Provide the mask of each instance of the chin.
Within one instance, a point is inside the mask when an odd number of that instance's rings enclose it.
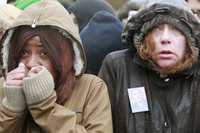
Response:
[[[158,69],[161,74],[171,74],[176,72],[175,68],[176,70],[176,65],[178,64],[172,63],[161,63],[163,64],[158,64],[159,68],[160,69]]]
[[[168,69],[173,67],[177,64],[175,63],[167,63],[163,64],[165,63],[159,64],[158,62],[158,66],[162,69]]]

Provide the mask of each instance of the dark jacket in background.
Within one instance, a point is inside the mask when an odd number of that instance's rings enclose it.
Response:
[[[149,0],[127,0],[119,9],[117,12],[117,15],[120,20],[122,20],[126,18],[128,18],[129,14],[129,12],[133,10],[136,11],[140,9],[141,7],[147,3],[148,3]]]
[[[66,9],[73,3],[78,0],[58,0],[65,8]]]
[[[102,0],[78,0],[76,1],[70,5],[67,9],[68,10],[73,13],[74,13],[77,19],[78,24],[80,31],[86,26],[89,21],[94,15],[96,13],[99,11],[107,11],[113,14],[115,14],[114,10],[110,4],[106,1]]]
[[[86,72],[89,73],[95,74],[97,75],[103,60],[105,56],[109,53],[113,51],[119,50],[123,48],[122,46],[121,39],[122,25],[119,19],[117,18],[112,14],[106,11],[99,11],[93,16],[89,22],[83,29],[80,33],[81,38],[86,52],[87,64]]]

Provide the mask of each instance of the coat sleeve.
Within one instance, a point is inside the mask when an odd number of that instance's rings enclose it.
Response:
[[[25,118],[25,111],[21,112],[15,112],[8,109],[2,105],[3,97],[4,99],[3,90],[3,81],[1,80],[3,80],[1,77],[0,82],[0,133],[21,133]]]
[[[120,108],[119,107],[117,104],[118,99],[117,97],[119,93],[117,86],[118,82],[120,82],[120,80],[118,80],[120,71],[120,67],[119,69],[118,66],[121,65],[119,61],[118,63],[119,58],[113,57],[112,53],[110,54],[108,54],[105,58],[102,65],[98,75],[100,78],[104,80],[107,85],[110,99],[111,103],[112,113],[113,126],[114,130],[113,133],[118,132],[116,127],[118,127],[118,122],[119,120],[117,116],[120,115],[116,113],[116,109]]]
[[[83,113],[83,121],[81,125],[77,123],[77,114],[71,110],[63,106],[56,104],[56,96],[55,92],[48,98],[38,104],[31,105],[30,104],[29,109],[36,123],[41,127],[44,132],[53,133],[112,133],[112,122],[110,105],[106,87],[105,83],[101,80],[100,81],[92,84],[91,85],[92,88],[88,95]]]
[[[22,131],[22,130],[24,123],[25,117],[25,113],[23,112],[19,113],[13,112],[4,107],[5,106],[0,105],[0,133],[21,133]]]
[[[112,109],[114,109],[114,106],[116,94],[115,90],[116,92],[116,83],[117,73],[115,72],[116,68],[114,67],[118,64],[115,65],[114,63],[115,63],[113,58],[111,54],[108,54],[105,58],[100,69],[98,76],[105,81],[106,85],[107,85],[110,99],[111,103]]]

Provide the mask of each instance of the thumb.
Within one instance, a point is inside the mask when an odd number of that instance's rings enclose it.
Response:
[[[20,62],[18,66],[18,67],[22,67],[25,68],[25,64]]]
[[[20,69],[23,69],[26,75],[28,73],[28,69],[25,64],[20,62],[18,65],[19,70]]]

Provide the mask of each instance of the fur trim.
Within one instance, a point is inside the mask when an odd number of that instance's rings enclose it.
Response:
[[[74,66],[75,72],[75,76],[77,76],[81,74],[82,72],[83,67],[84,69],[84,63],[81,57],[80,50],[80,48],[78,48],[78,44],[75,42],[73,42],[73,48],[75,55]]]
[[[82,58],[85,58],[81,56],[81,51],[82,51],[81,47],[83,46],[79,46],[79,44],[65,31],[64,30],[55,28],[56,29],[60,32],[58,33],[61,33],[62,36],[72,41],[73,51],[74,49],[75,58],[73,66],[75,71],[75,76],[79,76],[83,71],[84,67],[84,59]],[[52,28],[54,28],[53,26]]]
[[[79,51],[81,51],[77,42],[73,41],[75,40],[71,38],[69,38],[69,35],[63,35],[65,38],[65,36],[71,40],[73,44],[72,47],[73,45],[73,49],[75,54],[75,58],[73,66],[75,70],[75,76],[77,76],[81,74],[84,68],[84,61],[81,56],[81,52]],[[10,41],[12,36],[14,32],[14,30],[9,30],[5,40],[3,43],[2,56],[3,54],[3,69],[7,70],[6,71],[7,73],[8,65],[8,57],[9,53]]]
[[[14,30],[10,30],[9,32],[8,30],[8,34],[5,40],[2,45],[3,45],[3,48],[1,52],[2,52],[3,58],[3,69],[5,69],[7,73],[8,65],[8,57],[9,53],[10,41],[12,36],[14,32]]]
[[[200,37],[199,28],[200,28],[199,24],[199,20],[190,11],[179,8],[169,5],[156,4],[154,5],[153,5],[148,8],[141,10],[128,21],[127,25],[126,25],[122,34],[122,41],[127,47],[135,49],[135,45],[140,45],[142,42],[146,33],[154,26],[156,26],[155,22],[157,21],[157,25],[159,23],[158,19],[162,20],[162,24],[165,20],[177,28],[186,35],[186,37],[189,42],[192,46],[198,47],[200,40],[199,35]],[[161,19],[163,18],[167,17],[167,19],[163,20]]]

